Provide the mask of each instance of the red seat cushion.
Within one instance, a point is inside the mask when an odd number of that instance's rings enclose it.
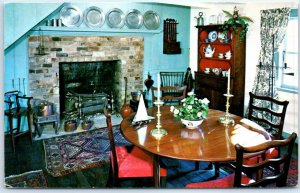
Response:
[[[153,175],[153,156],[149,153],[146,152],[135,146],[133,148],[129,154],[125,146],[118,146],[114,149],[116,149],[117,159],[119,169],[118,176],[120,178],[141,177],[152,177]],[[160,176],[167,176],[167,170],[161,167],[160,172]]]
[[[246,165],[251,165],[256,164],[260,161],[262,160],[261,156],[253,156],[255,157],[248,158],[243,160],[243,164]],[[266,159],[270,159],[278,157],[278,150],[275,148],[270,148],[266,153]]]
[[[230,188],[234,187],[234,173],[222,178],[210,181],[202,182],[187,184],[186,187],[189,188]],[[247,184],[251,181],[250,180],[254,182],[253,180],[244,175],[242,175],[242,184]]]
[[[272,148],[268,150],[266,155],[266,159],[268,159],[277,158],[279,154],[277,153],[279,153],[278,150],[279,149],[273,148]]]

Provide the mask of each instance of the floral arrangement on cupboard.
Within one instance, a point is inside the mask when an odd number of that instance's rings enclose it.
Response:
[[[195,95],[194,93],[190,92],[186,98],[181,101],[183,103],[181,107],[177,108],[173,106],[170,107],[170,111],[173,112],[175,118],[185,119],[186,120],[193,121],[202,120],[206,118],[208,114],[208,109],[209,109],[208,105],[210,101],[206,98],[202,99],[198,99]]]
[[[246,16],[241,16],[239,13],[239,11],[235,5],[234,10],[232,15],[230,12],[223,10],[223,11],[229,19],[223,23],[222,27],[221,25],[221,30],[225,32],[228,30],[232,29],[231,28],[237,33],[238,33],[238,29],[237,28],[238,26],[242,27],[242,30],[239,35],[240,35],[240,40],[243,40],[246,36],[246,32],[247,34],[249,24],[247,23],[252,22],[253,24],[253,20],[250,18]]]

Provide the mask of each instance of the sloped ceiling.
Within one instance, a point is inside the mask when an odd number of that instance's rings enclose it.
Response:
[[[61,3],[9,3],[4,5],[4,11],[4,49],[8,48],[12,44],[25,34],[36,25],[44,19],[59,7],[63,4]]]

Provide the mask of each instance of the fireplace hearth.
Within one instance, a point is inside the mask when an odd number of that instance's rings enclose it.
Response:
[[[114,111],[115,110],[120,108],[120,102],[115,98],[120,92],[120,84],[119,80],[121,75],[120,70],[121,65],[119,60],[112,60],[108,61],[84,62],[63,62],[59,63],[59,86],[60,102],[61,106],[60,110],[60,114],[63,115],[67,113],[78,112],[79,119],[84,115],[88,115],[98,113],[102,113],[103,106],[106,99],[115,103],[111,106],[115,107]]]
[[[78,106],[79,100],[87,99],[86,109],[82,109],[83,111],[92,109],[90,102],[91,97],[95,103],[99,102],[100,98],[104,96],[112,97],[112,101],[116,103],[117,113],[120,109],[120,104],[124,104],[125,94],[125,84],[124,77],[128,77],[127,99],[132,91],[143,90],[144,54],[144,37],[120,36],[44,36],[44,44],[46,55],[41,56],[36,55],[39,42],[37,36],[30,36],[28,45],[29,63],[29,95],[37,99],[47,100],[55,105],[56,112],[61,114],[68,110],[69,106],[65,104],[66,100],[74,100]],[[72,76],[67,81],[63,80],[61,68],[66,68],[73,69],[77,65],[83,65],[87,69],[80,69],[76,76]],[[110,74],[109,78],[103,78],[93,79],[100,72]],[[119,75],[113,74],[116,70],[116,65]],[[95,94],[87,97],[86,94]],[[112,87],[110,83],[116,83]],[[89,70],[90,73],[84,72]],[[82,112],[84,114],[89,112]]]

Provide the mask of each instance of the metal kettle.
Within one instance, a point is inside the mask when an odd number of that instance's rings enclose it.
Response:
[[[203,16],[203,12],[199,12],[199,17],[195,17],[197,20],[197,26],[203,26],[204,24],[204,18],[201,16]]]

